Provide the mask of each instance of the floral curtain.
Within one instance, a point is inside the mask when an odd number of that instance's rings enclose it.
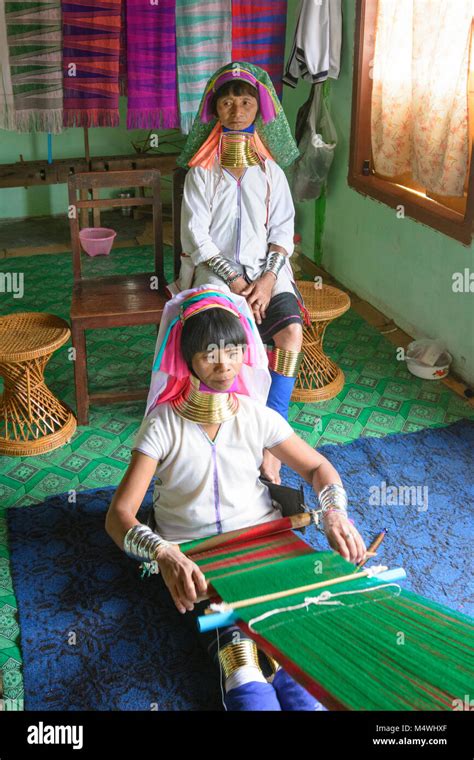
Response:
[[[408,172],[429,191],[440,195],[462,196],[469,157],[468,89],[469,59],[473,0],[378,0],[373,79],[371,119],[372,148],[375,172],[391,177]]]

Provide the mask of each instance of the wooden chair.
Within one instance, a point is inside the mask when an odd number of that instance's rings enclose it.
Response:
[[[78,424],[88,425],[90,403],[110,403],[140,400],[146,398],[147,389],[119,391],[107,391],[90,394],[88,388],[86,336],[85,330],[152,324],[159,325],[163,309],[167,299],[163,257],[162,213],[160,193],[160,172],[156,169],[138,169],[122,171],[103,171],[79,173],[71,176],[68,182],[74,281],[70,318],[71,322],[72,343],[75,350],[75,386]],[[101,208],[123,206],[153,205],[154,248],[154,272],[90,278],[83,278],[81,266],[81,247],[79,237],[79,221],[81,208]],[[147,187],[152,190],[152,197],[89,199],[78,200],[77,193],[89,189]],[[77,213],[71,214],[71,207],[75,207]],[[180,263],[175,261],[175,269]]]

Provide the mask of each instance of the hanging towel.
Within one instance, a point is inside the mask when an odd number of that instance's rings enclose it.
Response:
[[[60,0],[32,0],[20,2],[0,0],[0,127],[21,132],[42,131],[57,133],[62,130],[63,106],[61,59],[61,17]]]
[[[342,13],[341,0],[301,0],[293,45],[283,78],[283,82],[292,87],[296,87],[299,78],[314,83],[324,82],[328,77],[335,79],[339,78],[340,66],[342,31]]]
[[[179,127],[179,118],[177,96],[175,0],[159,0],[159,4],[151,4],[150,0],[127,0],[127,15],[128,101],[127,128],[168,129]]]
[[[270,76],[278,97],[282,99],[282,80],[284,57],[287,10],[287,0],[276,0],[255,3],[250,0],[232,0],[232,60],[238,60],[248,62],[258,66],[265,70]]]
[[[121,0],[62,0],[63,26],[64,123],[65,127],[119,126],[119,63],[121,12]]]
[[[188,134],[197,112],[203,92],[209,79],[213,73],[231,60],[232,44],[232,21],[231,0],[176,0],[176,29],[180,119],[182,133]]]

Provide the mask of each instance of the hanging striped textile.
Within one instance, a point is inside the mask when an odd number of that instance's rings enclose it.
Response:
[[[127,128],[168,129],[179,127],[179,118],[177,96],[175,0],[159,0],[159,4],[151,4],[149,0],[127,0],[128,111],[127,116]]]
[[[176,0],[176,29],[180,119],[182,132],[188,135],[199,106],[202,94],[209,79],[216,70],[231,61],[232,47],[232,21],[231,0]]]
[[[0,128],[11,130],[15,130],[15,118],[13,90],[9,60],[6,23],[5,3],[4,0],[0,0]]]
[[[474,678],[474,625],[469,617],[404,589],[399,584],[354,574],[354,566],[332,551],[317,552],[286,527],[283,519],[239,531],[228,539],[225,534],[181,545],[180,549],[202,569],[210,586],[209,593],[232,605],[240,603],[235,610],[239,626],[256,641],[257,645],[283,665],[288,672],[329,709],[352,710],[450,710],[468,694]],[[279,593],[281,598],[256,602],[255,597]],[[325,587],[324,583],[344,576],[351,578]],[[310,591],[296,589],[316,583],[322,586]]]
[[[61,12],[59,0],[28,0],[21,2],[0,0],[0,127],[21,132],[39,131],[57,133],[62,130],[63,118],[63,105],[61,59]]]
[[[71,2],[62,0],[63,28],[64,121],[64,126],[71,127],[119,126],[119,65],[121,14],[121,0],[75,0]]]
[[[232,0],[232,60],[237,60],[249,62],[259,66],[269,73],[278,96],[281,101],[283,85],[282,80],[284,64],[285,43],[287,10],[287,0],[273,0],[257,3],[252,0]]]
[[[121,7],[121,21],[120,44],[119,67],[119,91],[121,96],[127,96],[127,31],[127,8],[126,1],[122,0]]]

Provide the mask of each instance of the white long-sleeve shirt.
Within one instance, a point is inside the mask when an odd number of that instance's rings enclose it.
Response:
[[[218,254],[231,261],[242,265],[251,279],[258,277],[264,265],[270,243],[282,246],[290,256],[293,252],[294,221],[295,211],[288,182],[282,169],[272,159],[265,159],[265,171],[258,165],[247,168],[239,179],[226,169],[221,169],[217,163],[211,170],[198,167],[191,168],[185,178],[181,218],[181,237],[182,251],[190,255],[193,265],[197,266]]]

